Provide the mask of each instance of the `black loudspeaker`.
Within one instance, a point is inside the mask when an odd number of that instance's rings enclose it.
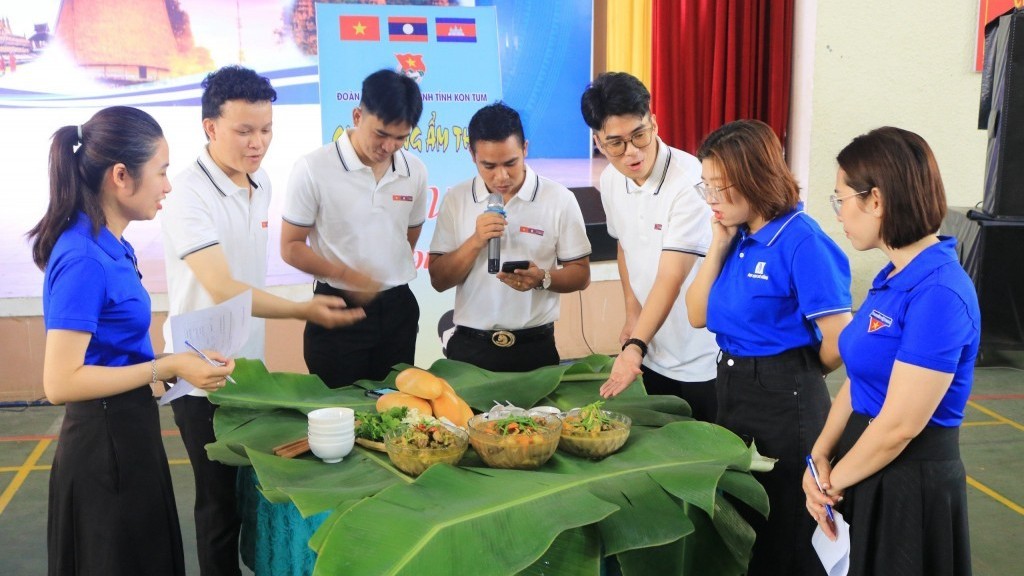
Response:
[[[988,141],[983,209],[991,217],[1024,217],[1024,130],[1024,9],[1015,9],[991,23],[986,29],[985,64],[982,80],[982,98],[979,117],[980,128],[988,128]]]
[[[590,262],[605,261],[615,261],[617,257],[617,241],[608,234],[606,222],[606,216],[600,197],[600,193],[595,187],[583,187],[569,188],[574,194],[580,207],[585,222],[587,235],[592,247]]]
[[[1024,349],[1024,267],[1019,264],[1024,248],[1024,220],[993,218],[966,208],[950,207],[941,227],[941,234],[956,236],[960,262],[971,278],[976,288],[981,312],[982,335],[982,345],[991,348]]]

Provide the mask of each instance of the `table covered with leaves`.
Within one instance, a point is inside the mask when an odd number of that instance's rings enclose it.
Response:
[[[564,576],[600,574],[603,556],[615,555],[625,576],[651,574],[739,575],[746,569],[754,534],[733,505],[738,500],[767,515],[768,503],[763,489],[750,473],[754,451],[726,429],[690,419],[688,405],[674,396],[647,396],[637,384],[603,406],[633,418],[631,437],[621,451],[597,462],[559,453],[537,471],[487,469],[470,448],[458,467],[437,464],[415,479],[393,468],[387,455],[358,447],[339,464],[325,464],[310,455],[291,460],[274,456],[273,447],[306,434],[306,413],[317,408],[342,405],[360,411],[373,410],[374,402],[363,390],[393,385],[398,368],[383,383],[366,381],[339,390],[328,389],[316,376],[268,372],[261,362],[240,360],[233,375],[237,383],[210,396],[220,406],[215,419],[217,442],[206,447],[212,458],[235,466],[252,466],[263,498],[272,503],[285,503],[321,523],[307,544],[316,553],[314,575],[455,574],[553,574]],[[487,411],[496,401],[526,407],[551,404],[564,410],[596,401],[613,359],[597,354],[569,365],[546,367],[527,373],[492,373],[464,363],[440,359],[428,370],[446,380],[476,411]]]

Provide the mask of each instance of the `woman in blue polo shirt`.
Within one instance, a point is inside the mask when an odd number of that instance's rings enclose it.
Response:
[[[166,455],[162,444],[157,407],[149,384],[179,376],[207,390],[218,389],[233,369],[233,361],[210,351],[209,356],[227,365],[214,367],[193,354],[174,354],[155,359],[148,332],[151,318],[150,298],[141,283],[133,248],[121,235],[130,221],[154,218],[170,186],[167,178],[168,148],[159,125],[146,113],[133,108],[113,107],[99,111],[83,126],[63,126],[54,134],[49,156],[50,200],[45,216],[30,232],[34,262],[45,271],[43,294],[44,320],[47,329],[43,381],[46,398],[53,404],[67,404],[50,475],[47,546],[49,574],[184,575],[182,544]]]
[[[844,253],[801,208],[797,183],[785,163],[780,142],[766,123],[743,119],[725,125],[709,135],[696,154],[702,162],[702,182],[696,186],[713,211],[713,238],[705,262],[686,295],[689,320],[694,327],[707,327],[715,336],[721,349],[716,384],[719,407],[717,422],[755,445],[761,454],[779,459],[771,472],[756,475],[768,494],[771,511],[767,520],[752,510],[741,506],[740,511],[757,533],[748,575],[792,575],[825,573],[809,543],[815,524],[803,516],[804,495],[799,485],[811,445],[824,425],[830,402],[823,375],[841,365],[837,344],[838,334],[850,320],[849,265]]]
[[[840,349],[849,376],[836,398],[823,431],[811,451],[826,491],[823,495],[808,475],[803,481],[807,510],[831,537],[835,531],[824,510],[824,504],[837,505],[850,525],[851,546],[850,575],[886,574],[951,576],[971,574],[965,471],[959,455],[958,434],[973,381],[974,364],[980,340],[980,312],[974,285],[959,263],[953,238],[936,236],[947,207],[940,172],[930,147],[919,135],[897,128],[883,127],[856,138],[838,154],[839,168],[832,203],[855,250],[879,249],[891,260],[875,278],[864,302],[840,338]]]

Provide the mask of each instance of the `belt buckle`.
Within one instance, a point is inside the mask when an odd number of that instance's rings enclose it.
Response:
[[[497,347],[506,348],[513,346],[515,344],[516,338],[514,334],[507,330],[497,330],[492,333],[491,338],[492,343]]]

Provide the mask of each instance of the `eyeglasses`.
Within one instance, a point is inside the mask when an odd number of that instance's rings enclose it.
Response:
[[[709,202],[720,202],[722,199],[721,191],[734,187],[734,184],[724,187],[720,187],[708,184],[702,181],[694,185],[694,188],[704,201]]]
[[[608,157],[618,157],[625,154],[627,147],[627,143],[632,143],[635,148],[640,149],[644,148],[651,143],[654,129],[650,126],[644,126],[642,129],[634,133],[626,140],[616,139],[602,142],[601,145]]]
[[[833,209],[837,215],[839,215],[843,201],[850,198],[864,194],[865,194],[871,190],[864,190],[866,191],[857,192],[844,196],[840,198],[835,194],[830,195],[829,200]]]

